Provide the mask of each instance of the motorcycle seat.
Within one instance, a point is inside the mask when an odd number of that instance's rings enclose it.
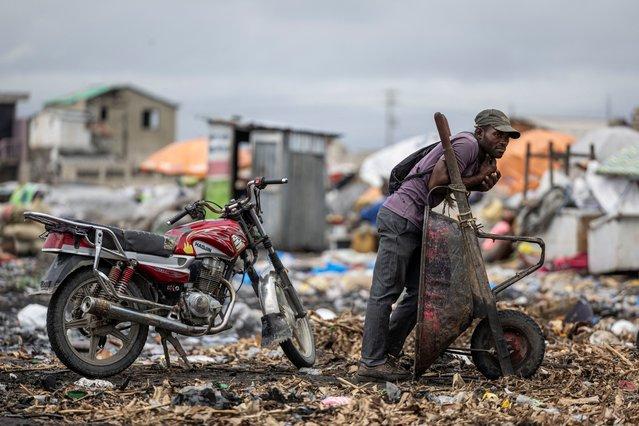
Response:
[[[166,236],[144,231],[132,230],[127,230],[107,225],[103,225],[75,219],[72,220],[89,225],[108,227],[114,233],[124,251],[129,251],[165,257],[171,256],[175,247],[175,242]],[[108,234],[103,237],[103,247],[110,249],[115,249],[115,245]],[[88,234],[90,239],[94,242],[94,232],[92,229]]]

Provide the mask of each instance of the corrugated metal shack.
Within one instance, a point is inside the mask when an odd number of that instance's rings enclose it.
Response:
[[[229,126],[235,136],[231,148],[231,153],[236,152],[238,144],[245,140],[252,145],[252,177],[264,176],[268,178],[288,177],[289,181],[288,185],[273,185],[262,192],[262,205],[265,229],[270,234],[277,249],[292,251],[319,251],[327,248],[326,233],[326,220],[327,208],[325,198],[325,190],[327,181],[326,164],[326,153],[328,145],[340,135],[334,133],[297,129],[285,126],[234,120],[217,120],[208,120],[211,127]],[[236,176],[235,171],[229,180],[234,183]],[[238,189],[236,185],[232,193],[238,197]],[[231,162],[236,161],[237,155],[230,155]]]

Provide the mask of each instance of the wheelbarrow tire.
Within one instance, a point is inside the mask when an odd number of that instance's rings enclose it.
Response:
[[[515,375],[526,378],[530,377],[535,374],[543,360],[545,352],[545,340],[541,329],[533,319],[522,312],[514,310],[503,310],[498,312],[499,320],[502,326],[507,343],[511,352],[511,360]],[[496,379],[503,376],[496,354],[482,351],[472,351],[473,362],[478,370],[489,379]],[[488,320],[484,318],[474,330],[471,340],[471,349],[489,350],[494,348],[494,343]]]

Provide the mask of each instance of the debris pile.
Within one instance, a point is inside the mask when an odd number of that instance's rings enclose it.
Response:
[[[572,340],[561,331],[555,332],[542,318],[538,318],[546,327],[548,346],[545,362],[532,380],[512,378],[489,381],[483,378],[471,364],[457,356],[446,355],[418,382],[364,384],[354,379],[362,326],[362,317],[346,313],[332,320],[324,320],[313,314],[319,358],[313,371],[297,372],[278,350],[260,349],[257,337],[242,339],[236,343],[215,348],[194,348],[191,355],[222,356],[219,363],[200,365],[193,373],[175,367],[168,376],[159,366],[138,363],[123,373],[104,381],[81,379],[63,368],[53,357],[39,362],[23,352],[3,353],[0,374],[2,416],[47,421],[127,423],[170,422],[265,422],[360,423],[364,417],[370,422],[406,424],[430,422],[517,422],[524,418],[543,423],[607,422],[632,423],[639,421],[639,353],[622,333],[618,343],[597,345]]]

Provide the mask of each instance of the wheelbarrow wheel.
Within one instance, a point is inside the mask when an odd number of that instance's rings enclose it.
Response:
[[[525,378],[530,377],[536,372],[543,360],[545,352],[545,340],[540,328],[532,318],[522,312],[513,310],[498,311],[499,318],[510,353],[514,374]],[[494,350],[494,342],[488,321],[485,317],[474,330],[471,340],[472,358],[477,369],[486,377],[490,379],[496,379],[502,376],[501,370],[498,359]]]

